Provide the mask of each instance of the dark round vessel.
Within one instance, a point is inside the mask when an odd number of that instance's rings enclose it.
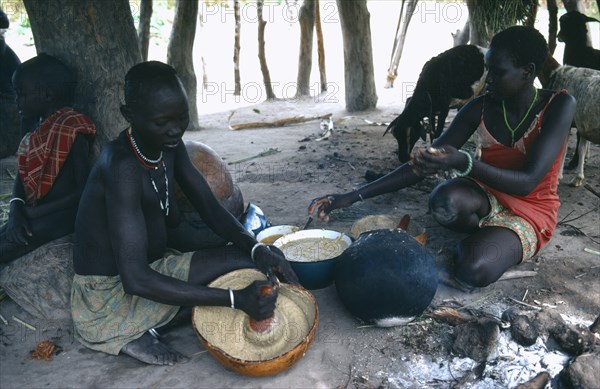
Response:
[[[335,273],[335,285],[340,299],[351,314],[365,321],[374,321],[381,325],[396,325],[394,324],[381,324],[380,320],[388,323],[396,319],[407,319],[421,314],[431,302],[436,292],[438,281],[435,260],[432,254],[416,240],[402,230],[378,230],[366,232],[337,258]]]

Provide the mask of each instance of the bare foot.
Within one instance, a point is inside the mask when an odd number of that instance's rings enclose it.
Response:
[[[178,362],[184,362],[188,360],[188,358],[177,352],[172,350],[148,333],[146,332],[139,338],[127,344],[122,348],[121,352],[134,358],[144,363],[160,365],[172,365]]]

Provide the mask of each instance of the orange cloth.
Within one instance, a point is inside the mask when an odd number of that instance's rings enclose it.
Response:
[[[68,156],[77,134],[94,135],[96,131],[94,123],[89,117],[78,112],[69,107],[64,107],[54,113],[44,120],[37,129],[27,134],[22,140],[17,153],[19,175],[24,187],[27,204],[34,205],[49,192],[64,163]]]
[[[498,200],[515,214],[525,219],[534,227],[538,240],[536,253],[547,244],[552,236],[557,224],[557,217],[560,204],[557,190],[558,186],[558,179],[563,153],[561,152],[556,158],[551,168],[538,184],[529,194],[522,196],[508,194],[494,189],[478,181],[477,182],[491,192]],[[544,113],[552,100],[560,93],[567,93],[564,89],[553,95],[525,133],[523,137],[517,141],[513,147],[508,147],[496,141],[486,128],[482,117],[476,133],[482,146],[481,160],[487,164],[503,169],[514,170],[521,169],[526,158],[527,151],[541,132],[541,127]]]

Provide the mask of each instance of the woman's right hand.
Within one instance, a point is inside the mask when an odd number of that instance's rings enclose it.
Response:
[[[28,240],[32,235],[28,219],[22,206],[12,206],[9,214],[9,218],[7,223],[6,238],[8,242],[16,243],[22,245],[28,245]]]
[[[344,208],[348,207],[354,203],[353,196],[354,192],[350,192],[345,194],[332,194],[321,197],[316,198],[312,200],[309,206],[308,210],[308,214],[311,215],[317,210],[317,221],[322,221],[323,220],[327,222],[329,219],[329,213],[335,209]]]
[[[258,321],[264,320],[272,316],[274,311],[277,298],[277,290],[270,281],[260,281],[256,280],[247,287],[241,290],[235,291],[235,307],[242,310],[252,318]]]

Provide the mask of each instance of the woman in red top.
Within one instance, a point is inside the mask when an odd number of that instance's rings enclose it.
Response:
[[[564,91],[538,90],[532,85],[549,53],[544,37],[536,29],[515,25],[495,35],[486,56],[487,78],[485,95],[475,99],[460,110],[447,130],[427,149],[414,152],[410,161],[378,180],[347,193],[327,195],[313,200],[309,208],[309,214],[317,210],[319,219],[323,219],[332,210],[349,206],[354,202],[401,189],[419,182],[424,176],[442,173],[453,173],[454,177],[438,185],[430,195],[429,206],[433,216],[441,225],[470,234],[456,246],[455,273],[457,280],[472,286],[483,287],[495,282],[507,269],[536,254],[549,241],[557,222],[558,198],[557,191],[559,166],[563,148],[575,112],[575,99]],[[482,146],[481,160],[474,160],[469,153],[460,149],[474,133],[479,138]]]

